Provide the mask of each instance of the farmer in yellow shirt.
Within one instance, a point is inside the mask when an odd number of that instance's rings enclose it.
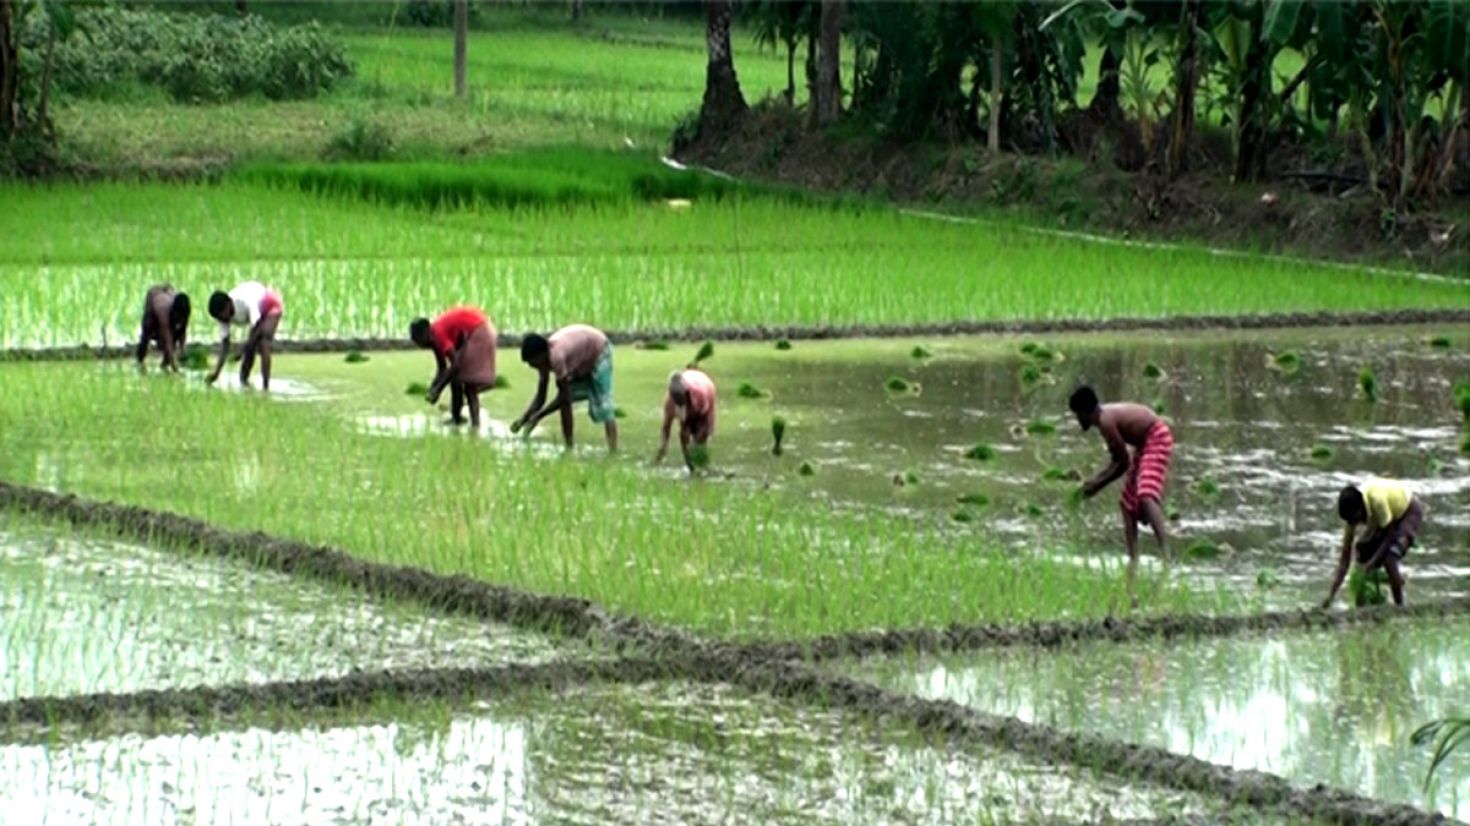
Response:
[[[1425,513],[1424,503],[1403,484],[1392,480],[1373,478],[1358,486],[1349,485],[1340,492],[1337,511],[1346,524],[1342,549],[1329,594],[1322,607],[1329,608],[1341,586],[1351,564],[1354,547],[1359,565],[1367,572],[1382,567],[1387,574],[1395,605],[1404,605],[1403,589],[1404,581],[1399,565],[1414,543]],[[1366,525],[1366,530],[1355,546],[1353,541],[1359,525]]]

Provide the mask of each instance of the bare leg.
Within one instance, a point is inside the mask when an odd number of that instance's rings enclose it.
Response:
[[[268,391],[270,383],[272,354],[272,340],[266,339],[260,344],[260,349],[262,384],[262,389]]]
[[[1140,514],[1151,527],[1156,538],[1160,560],[1167,564],[1170,558],[1166,551],[1167,530],[1166,526],[1167,522],[1160,504],[1152,499],[1145,499],[1140,502]]]
[[[618,427],[616,418],[608,420],[605,424],[605,430],[610,453],[616,453],[618,445]]]
[[[248,385],[248,381],[253,367],[257,350],[259,344],[256,338],[252,335],[245,343],[242,349],[242,357],[239,375],[240,384],[244,386]]]
[[[1405,582],[1397,559],[1390,555],[1386,555],[1383,566],[1388,576],[1391,591],[1395,604],[1401,608],[1404,604],[1404,595],[1403,591]]]
[[[450,424],[458,425],[463,423],[464,419],[462,413],[465,401],[464,385],[457,381],[451,381],[450,385],[451,395],[451,415]]]
[[[475,387],[466,387],[465,392],[470,414],[470,421],[471,427],[478,431],[481,419],[480,412],[481,411],[479,397],[480,390]]]
[[[1125,512],[1123,516],[1124,524],[1124,535],[1128,558],[1126,577],[1127,590],[1132,608],[1137,608],[1138,602],[1135,585],[1138,559],[1137,548],[1137,538],[1138,534],[1136,517],[1132,514]]]

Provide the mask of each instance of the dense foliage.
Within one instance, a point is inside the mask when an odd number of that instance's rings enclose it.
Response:
[[[1470,112],[1470,0],[1444,0],[1404,3],[1387,0],[1046,0],[958,4],[909,2],[848,4],[842,32],[855,57],[846,119],[867,123],[892,138],[986,139],[991,145],[1026,151],[1092,151],[1099,133],[1124,144],[1125,165],[1176,175],[1190,165],[1197,116],[1206,115],[1230,135],[1234,178],[1251,179],[1270,173],[1273,148],[1290,147],[1381,192],[1394,207],[1450,189],[1466,158],[1465,125]],[[794,56],[802,43],[812,44],[821,1],[747,3],[745,13],[759,41]],[[1086,79],[1096,81],[1090,100],[1078,100]],[[1083,60],[1090,51],[1098,60],[1093,73]]]
[[[257,94],[273,99],[307,99],[327,90],[354,71],[341,45],[316,23],[277,28],[256,16],[174,14],[110,6],[77,9],[72,33],[54,44],[51,84],[59,91],[81,94],[100,94],[128,82],[155,85],[179,102],[216,102]],[[22,34],[22,52],[28,60],[27,75],[42,77],[49,33],[47,18],[34,14]]]

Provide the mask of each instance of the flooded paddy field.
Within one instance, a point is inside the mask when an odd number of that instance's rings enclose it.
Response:
[[[1361,626],[1336,632],[1121,644],[1095,643],[1053,650],[1011,649],[963,655],[874,659],[833,667],[893,690],[954,701],[983,711],[1059,728],[1159,747],[1237,768],[1270,771],[1304,787],[1320,783],[1388,801],[1406,803],[1463,820],[1470,817],[1470,754],[1454,754],[1426,790],[1424,786],[1431,751],[1411,744],[1410,733],[1429,721],[1459,714],[1470,705],[1469,620]]]
[[[1002,751],[949,748],[894,727],[815,708],[795,707],[726,686],[676,682],[573,688],[554,696],[514,696],[464,705],[391,701],[286,727],[246,725],[177,733],[132,734],[0,747],[0,774],[10,780],[0,792],[0,808],[14,816],[51,823],[444,823],[937,823],[1098,822],[1171,817],[1239,818],[1239,822],[1274,822],[1253,812],[1226,811],[1220,802],[1065,766],[1039,765]]]
[[[78,535],[0,510],[0,611],[6,617],[0,639],[0,700],[240,682],[259,682],[343,675],[351,671],[544,662],[589,654],[577,645],[491,623],[437,613],[422,607],[378,600],[345,589],[186,552],[165,551]]]
[[[1224,333],[947,338],[924,340],[796,342],[789,351],[762,344],[720,344],[704,366],[721,388],[720,416],[708,480],[773,488],[858,517],[875,512],[906,515],[1020,554],[1068,552],[1081,565],[1112,565],[1122,552],[1116,484],[1080,508],[1068,499],[1081,480],[1103,467],[1107,453],[1098,436],[1081,433],[1066,411],[1066,395],[1079,382],[1093,383],[1106,399],[1138,400],[1161,408],[1175,432],[1176,446],[1166,497],[1183,577],[1217,582],[1251,606],[1289,608],[1323,592],[1342,532],[1334,511],[1336,492],[1346,483],[1377,474],[1406,480],[1426,500],[1431,514],[1408,564],[1412,594],[1461,595],[1470,567],[1470,457],[1459,449],[1466,430],[1453,401],[1452,384],[1470,377],[1470,339],[1462,335],[1446,348],[1428,344],[1442,330],[1410,328],[1277,330]],[[369,364],[343,365],[339,357],[290,357],[291,369],[338,397],[338,406],[367,432],[414,438],[463,430],[440,426],[443,415],[404,395],[401,388],[430,369],[427,356],[382,353]],[[694,356],[695,345],[673,344],[670,351],[618,348],[616,395],[627,416],[621,428],[626,452],[639,461],[654,452],[665,375]],[[501,371],[511,386],[486,395],[490,444],[515,445],[506,427],[534,388],[532,373],[509,356]],[[1357,383],[1364,368],[1373,370],[1381,397],[1375,404],[1364,399]],[[783,457],[772,457],[771,418],[788,421]],[[549,448],[561,437],[551,422],[531,442]],[[989,445],[996,455],[985,462],[965,458],[974,445]],[[655,474],[680,479],[684,471],[673,461]],[[1038,343],[1051,355],[1039,360],[1020,351]],[[900,394],[886,388],[893,377],[911,385]],[[598,441],[579,420],[582,443]],[[796,473],[803,462],[816,469],[810,478]]]

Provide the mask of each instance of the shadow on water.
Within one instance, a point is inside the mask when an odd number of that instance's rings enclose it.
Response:
[[[1463,621],[1362,627],[1330,634],[1300,634],[1273,639],[1243,638],[1121,645],[1105,643],[1055,651],[1009,650],[977,655],[863,662],[849,670],[886,686],[1062,728],[1159,746],[1214,762],[1278,773],[1303,786],[1322,783],[1374,797],[1426,807],[1462,819],[1470,817],[1470,752],[1452,756],[1427,793],[1422,787],[1431,752],[1411,745],[1409,736],[1419,726],[1440,716],[1463,714],[1470,705],[1470,622]]]

